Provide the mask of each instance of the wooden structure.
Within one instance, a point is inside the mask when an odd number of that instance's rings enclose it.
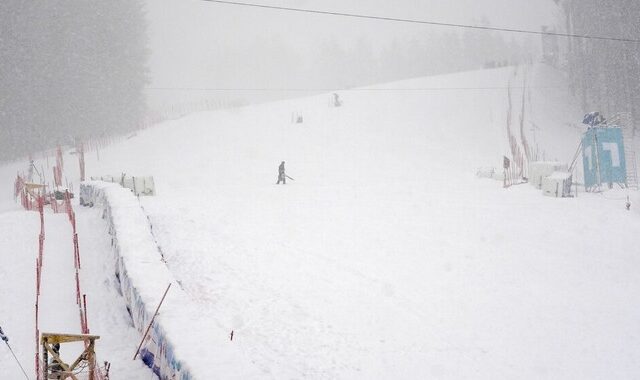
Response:
[[[33,198],[31,199],[36,199],[41,196],[44,196],[46,192],[46,186],[42,184],[30,183],[24,183],[24,189],[27,194]]]
[[[78,374],[85,366],[88,370],[88,380],[95,380],[96,365],[95,350],[95,340],[99,339],[100,336],[80,334],[61,334],[43,333],[41,338],[43,365],[43,379],[74,380],[79,380]],[[85,346],[84,350],[72,364],[65,364],[60,357],[59,351],[53,346],[71,342],[84,342]],[[49,355],[52,355],[52,364],[49,363]]]

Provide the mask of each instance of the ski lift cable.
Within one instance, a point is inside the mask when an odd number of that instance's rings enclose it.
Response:
[[[427,87],[405,88],[217,88],[195,87],[148,87],[144,90],[155,91],[218,91],[222,92],[227,91],[268,92],[320,92],[375,92],[408,91],[455,91],[490,90],[545,89],[564,88],[556,86],[546,86],[532,87],[514,86],[510,87],[504,86],[495,86],[493,87]]]
[[[537,31],[522,29],[493,27],[487,26],[465,24],[449,23],[424,20],[398,18],[350,13],[318,10],[314,9],[298,8],[260,4],[219,0],[201,0],[208,2],[229,5],[250,7],[303,13],[307,13],[346,17],[384,21],[409,23],[460,28],[526,34],[554,36],[561,37],[611,41],[640,43],[640,39],[628,38],[621,38],[604,36],[554,32],[546,31]]]

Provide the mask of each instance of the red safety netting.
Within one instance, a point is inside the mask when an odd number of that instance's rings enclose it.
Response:
[[[41,379],[39,352],[40,343],[39,320],[39,300],[41,285],[41,278],[45,238],[44,215],[44,198],[39,196],[37,203],[38,210],[40,218],[40,227],[39,242],[38,255],[36,259],[36,291],[35,314],[35,332],[36,344],[35,361],[36,379],[39,380]]]
[[[22,179],[19,175],[16,181],[15,191],[21,193],[21,201],[26,210],[38,210],[40,219],[40,229],[38,250],[38,254],[36,260],[36,290],[35,313],[35,341],[36,345],[35,356],[35,368],[37,380],[44,380],[45,376],[40,360],[39,299],[41,292],[45,234],[44,213],[44,208],[46,203],[50,204],[54,212],[62,213],[66,213],[72,228],[73,250],[75,275],[76,301],[78,309],[81,331],[84,334],[89,334],[90,330],[88,325],[87,308],[87,295],[83,294],[81,289],[80,274],[81,264],[78,233],[76,227],[76,217],[73,208],[69,191],[65,192],[64,200],[60,202],[56,200],[54,195],[33,197],[27,190]],[[106,378],[98,363],[94,363],[94,378],[98,380],[105,380]]]

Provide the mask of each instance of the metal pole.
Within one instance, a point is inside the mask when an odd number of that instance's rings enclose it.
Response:
[[[157,308],[145,332],[139,345],[133,358],[135,361],[137,357],[139,352],[150,329],[166,296],[171,286],[171,282],[165,291]]]
[[[597,130],[594,129],[593,132],[594,132],[593,139],[595,148],[596,156],[595,162],[596,166],[596,176],[597,180],[598,190],[599,192],[601,189],[601,179],[599,155],[599,151],[597,135]]]

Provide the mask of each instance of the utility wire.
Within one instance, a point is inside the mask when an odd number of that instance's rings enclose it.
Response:
[[[29,377],[18,359],[8,342],[9,340],[7,336],[4,333],[1,327],[0,328],[0,339],[3,340],[9,349],[15,360],[25,376],[26,380],[30,380]]]
[[[30,380],[25,370],[19,361],[17,357],[13,351],[11,347],[7,342],[6,344],[14,358],[17,363],[25,376],[26,380]]]
[[[144,89],[151,91],[221,91],[219,92],[232,91],[261,92],[350,92],[375,92],[398,91],[446,91],[469,90],[497,90],[520,89],[543,89],[562,88],[555,86],[530,87],[518,86],[511,87],[501,86],[493,87],[434,87],[412,88],[322,88],[209,88],[187,87],[149,87]]]
[[[602,36],[594,36],[578,34],[564,33],[544,31],[537,31],[520,29],[492,27],[486,26],[462,24],[439,22],[423,20],[398,18],[339,12],[324,11],[312,9],[297,8],[267,5],[251,3],[217,0],[201,0],[214,3],[277,10],[295,12],[307,13],[337,16],[384,21],[398,22],[429,25],[470,29],[496,31],[513,33],[554,36],[572,38],[588,39],[610,41],[640,43],[640,39],[626,38],[621,38]]]

